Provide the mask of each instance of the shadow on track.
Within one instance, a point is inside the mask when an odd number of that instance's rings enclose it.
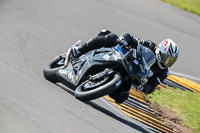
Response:
[[[116,115],[112,112],[101,106],[91,101],[85,101],[87,102],[82,102],[84,103],[91,107],[92,107],[98,111],[99,111],[116,120],[126,125],[139,131],[139,132],[148,133],[150,132],[148,131],[136,124],[120,117]],[[55,84],[58,86],[69,93],[74,96],[74,91],[71,90],[66,87],[59,84]]]
[[[112,112],[101,106],[100,106],[97,104],[91,101],[88,101],[83,103],[87,104],[97,110],[116,120],[119,121],[124,124],[139,131],[144,133],[148,133],[150,131],[148,131],[134,123],[124,119],[116,115]]]

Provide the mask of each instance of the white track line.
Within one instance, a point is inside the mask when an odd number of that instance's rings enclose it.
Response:
[[[172,71],[168,71],[171,73],[169,74],[177,75],[178,76],[187,78],[193,80],[200,82],[200,78],[194,77],[189,75],[176,72]]]

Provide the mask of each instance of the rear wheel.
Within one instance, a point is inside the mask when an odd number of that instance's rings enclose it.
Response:
[[[106,70],[102,72],[92,76],[92,77],[77,87],[75,91],[75,97],[80,100],[82,101],[86,101],[95,99],[101,97],[114,91],[121,85],[121,76],[117,73],[116,73],[111,70]]]
[[[56,71],[57,73],[61,67],[62,68],[64,64],[64,59],[65,61],[64,55],[60,56],[59,56],[50,61],[45,67],[43,71],[44,77],[51,82],[56,83],[58,82],[56,75]]]

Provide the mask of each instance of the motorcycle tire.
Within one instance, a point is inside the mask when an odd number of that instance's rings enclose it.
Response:
[[[88,80],[86,81],[77,87],[75,91],[75,97],[80,100],[83,101],[87,101],[95,99],[101,97],[114,91],[121,85],[121,77],[118,73],[114,73],[109,75],[108,76],[108,80],[104,83],[101,85],[100,85],[96,88],[89,90],[85,90],[84,88],[85,84],[86,84],[90,81]]]
[[[53,83],[57,83],[58,82],[56,74],[59,70],[59,69],[63,67],[64,63],[63,65],[56,65],[59,61],[63,59],[62,56],[59,56],[55,58],[48,63],[45,67],[43,71],[43,72],[45,79],[46,79]]]

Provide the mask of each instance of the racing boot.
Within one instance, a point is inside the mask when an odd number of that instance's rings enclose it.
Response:
[[[110,96],[110,97],[114,99],[116,103],[120,104],[124,102],[124,101],[128,99],[129,95],[130,92],[128,91],[125,91],[121,92],[114,92],[108,95]]]
[[[67,52],[66,55],[65,61],[64,64],[64,68],[66,68],[68,66],[70,58],[70,56],[76,57],[80,54],[82,53],[78,50],[79,46],[76,47],[70,47]]]

